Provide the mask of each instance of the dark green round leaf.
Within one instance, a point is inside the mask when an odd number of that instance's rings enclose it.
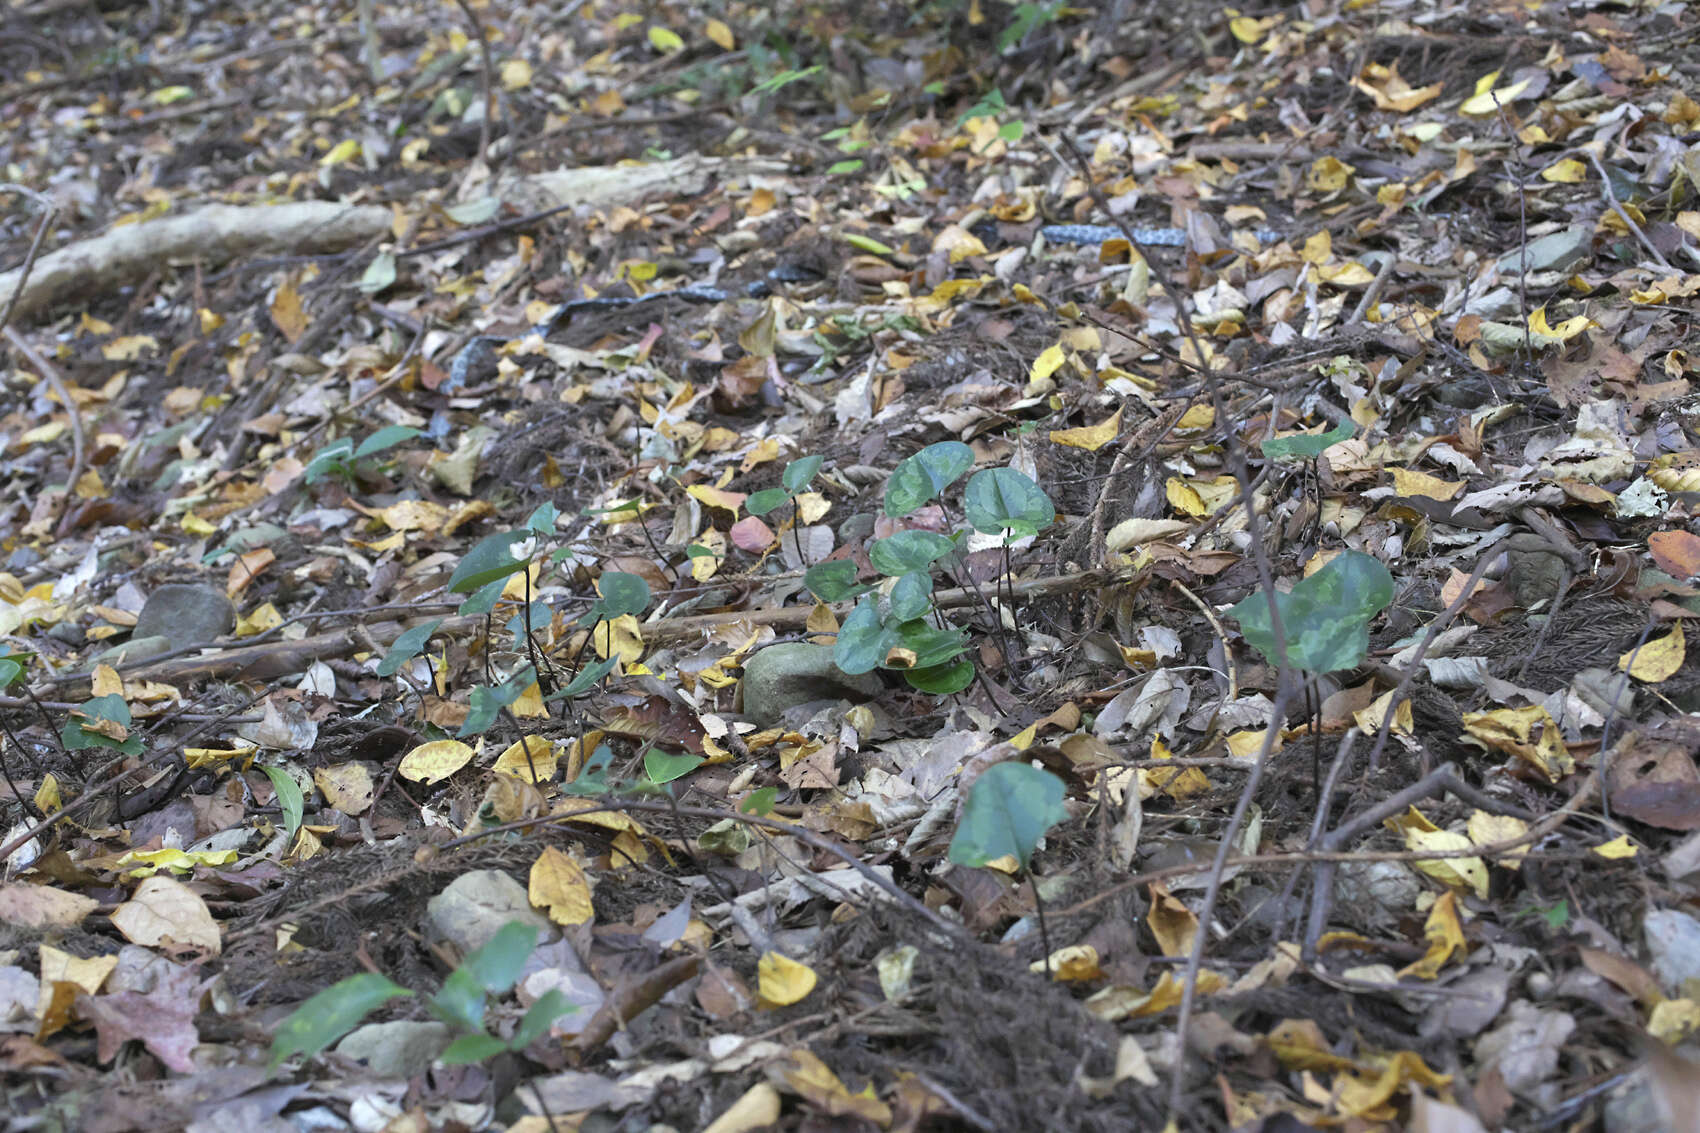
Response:
[[[969,523],[978,531],[988,534],[1011,533],[1021,536],[1032,535],[1055,520],[1055,510],[1047,495],[1030,477],[1013,468],[1001,467],[978,471],[967,482],[964,492],[964,510]]]
[[[903,622],[896,627],[896,640],[893,644],[912,651],[916,656],[910,668],[925,669],[951,661],[965,652],[967,636],[964,631],[954,626],[939,627],[927,620],[919,618]]]
[[[847,600],[856,597],[870,589],[868,585],[858,585],[856,581],[857,573],[856,565],[851,560],[834,560],[815,564],[806,570],[803,577],[804,585],[820,601],[829,603]]]
[[[1322,673],[1357,667],[1368,651],[1368,622],[1391,603],[1394,588],[1391,574],[1379,560],[1362,552],[1344,551],[1286,593],[1276,593],[1274,600],[1281,619],[1288,663],[1309,672]],[[1238,620],[1246,641],[1279,665],[1268,598],[1258,591],[1227,611]]]
[[[478,589],[461,603],[456,612],[463,616],[482,616],[490,613],[498,602],[506,585],[506,577],[494,579]]]
[[[481,1062],[509,1050],[508,1044],[481,1030],[476,1033],[459,1036],[438,1055],[438,1059],[446,1066],[465,1065]]]
[[[904,673],[904,678],[913,687],[921,691],[936,695],[946,695],[960,692],[973,682],[975,671],[973,663],[965,658],[956,661],[925,668],[908,669]]]
[[[974,460],[973,450],[959,441],[945,441],[930,445],[899,463],[888,482],[884,503],[886,514],[893,517],[906,516],[938,496],[952,483],[972,467]]]
[[[554,533],[559,512],[555,504],[551,501],[546,501],[535,509],[525,522],[525,528],[540,535],[550,535]]]
[[[376,973],[361,973],[338,982],[309,998],[279,1025],[274,1032],[268,1070],[273,1070],[285,1060],[296,1054],[314,1055],[337,1041],[351,1030],[371,1011],[391,999],[410,994],[407,990]]]
[[[801,493],[821,468],[824,458],[820,455],[812,455],[789,463],[782,474],[782,482],[786,491],[793,495]]]
[[[873,566],[883,574],[896,577],[915,571],[925,571],[937,560],[952,553],[957,547],[949,537],[931,531],[907,530],[876,541],[869,547],[869,557]]]
[[[895,633],[881,622],[878,612],[870,601],[865,597],[845,620],[838,633],[834,653],[835,664],[845,673],[855,675],[871,671],[882,664],[891,645],[895,640]]]
[[[782,489],[763,489],[749,495],[745,501],[745,511],[754,516],[763,516],[788,501],[791,495]]]
[[[912,571],[900,577],[892,589],[889,598],[891,615],[901,621],[919,618],[932,607],[933,579],[925,571]]]
[[[457,566],[450,579],[448,586],[452,593],[469,593],[494,581],[505,578],[525,568],[529,562],[534,533],[526,530],[514,530],[491,535],[476,543]]]
[[[1021,761],[997,763],[985,771],[970,788],[961,821],[951,841],[947,857],[952,863],[977,868],[1006,855],[1014,855],[1025,869],[1038,842],[1050,828],[1068,816],[1063,804],[1064,784],[1056,775]]]
[[[619,661],[619,656],[612,656],[585,667],[570,681],[566,687],[553,693],[545,699],[550,701],[579,695],[587,691],[611,671]]]
[[[647,582],[639,575],[609,570],[601,575],[598,584],[601,595],[600,605],[606,618],[610,619],[628,614],[635,615],[643,613],[648,607],[651,595]]]

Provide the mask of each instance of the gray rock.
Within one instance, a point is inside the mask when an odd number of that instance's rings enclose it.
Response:
[[[525,888],[508,874],[495,870],[469,872],[458,877],[428,902],[426,919],[429,934],[454,946],[463,955],[487,943],[506,923],[516,920],[536,926],[542,940],[552,936],[552,926],[546,917],[531,907]]]
[[[409,1078],[429,1070],[433,1062],[452,1041],[453,1036],[448,1025],[434,1021],[412,1021],[404,1020],[363,1025],[347,1035],[335,1048],[338,1054],[364,1062],[374,1075],[387,1078]]]
[[[846,699],[859,702],[876,698],[884,689],[884,684],[875,673],[847,675],[833,662],[833,647],[799,642],[770,646],[759,651],[744,665],[742,686],[744,715],[759,725],[767,726],[778,722],[787,709],[813,701]]]
[[[1673,996],[1684,996],[1689,994],[1685,986],[1690,980],[1700,980],[1700,922],[1688,914],[1672,909],[1654,909],[1646,914],[1643,923],[1643,932],[1650,955],[1653,973],[1667,993]]]
[[[162,635],[170,640],[172,648],[203,644],[231,631],[236,624],[236,610],[221,588],[198,584],[168,584],[158,588],[146,600],[132,634],[132,639]]]
[[[1523,249],[1516,250],[1502,257],[1499,262],[1500,272],[1508,274],[1521,270],[1536,271],[1570,271],[1590,259],[1592,232],[1588,226],[1576,226],[1557,231],[1531,241],[1527,246],[1527,268]]]
[[[92,658],[93,663],[117,666],[128,663],[133,664],[168,652],[175,647],[169,637],[155,634],[143,637],[133,637],[127,642],[105,649]]]

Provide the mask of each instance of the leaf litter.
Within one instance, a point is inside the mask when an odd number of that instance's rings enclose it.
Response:
[[[39,2],[6,12],[2,459],[12,491],[0,507],[4,877],[0,882],[0,1087],[19,1128],[580,1128],[625,1124],[715,1128],[1682,1128],[1696,1008],[1700,670],[1683,623],[1700,610],[1692,299],[1700,284],[1692,13],[1684,3],[1645,8],[1303,4],[1260,15],[1187,3],[1137,14],[1021,4],[453,9],[85,8]]]

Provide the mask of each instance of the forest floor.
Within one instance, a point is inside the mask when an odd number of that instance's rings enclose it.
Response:
[[[1700,1018],[1700,669],[1683,627],[1700,613],[1695,306],[1700,260],[1700,17],[1689,4],[1389,3],[1012,5],[996,0],[651,3],[126,4],[8,0],[0,15],[0,982],[0,1125],[12,1130],[567,1130],[1691,1129],[1699,1074],[1686,1049]]]

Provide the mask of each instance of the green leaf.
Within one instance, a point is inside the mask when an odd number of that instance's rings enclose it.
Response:
[[[919,618],[900,623],[896,629],[896,644],[913,652],[917,656],[910,668],[925,669],[951,661],[965,652],[967,634],[956,626],[939,627],[924,619]]]
[[[514,702],[536,681],[535,668],[529,665],[497,686],[477,685],[471,691],[469,697],[469,712],[457,734],[459,739],[478,735],[493,725],[501,710]]]
[[[838,176],[858,172],[865,166],[862,159],[853,158],[836,162],[829,166],[826,171],[829,175]]]
[[[782,482],[786,491],[793,495],[801,493],[821,468],[825,458],[820,455],[812,455],[789,463],[782,474]]]
[[[602,617],[609,620],[627,614],[635,615],[643,613],[649,605],[651,594],[648,584],[641,576],[621,571],[605,571],[597,582],[602,597],[595,605]]]
[[[309,998],[276,1028],[272,1041],[268,1072],[276,1069],[284,1060],[297,1054],[313,1055],[325,1049],[355,1027],[367,1014],[390,999],[410,994],[407,990],[377,973],[361,973],[338,982]]]
[[[118,694],[108,694],[90,699],[66,719],[60,734],[61,741],[68,750],[81,750],[96,747],[108,747],[133,755],[140,755],[143,749],[139,736],[129,735],[122,742],[84,725],[84,721],[99,721],[118,724],[128,729],[132,721],[130,709],[124,697]]]
[[[611,671],[619,661],[617,655],[584,667],[564,688],[551,694],[547,699],[549,701],[576,696],[586,692]]]
[[[608,773],[612,763],[612,751],[606,743],[599,745],[586,762],[577,778],[561,787],[565,793],[580,796],[606,795],[612,788],[608,780]]]
[[[18,679],[23,674],[23,667],[17,662],[8,658],[0,659],[0,688],[5,688]]]
[[[646,753],[644,759],[645,774],[653,784],[664,784],[680,778],[697,769],[704,761],[702,757],[689,754],[670,754],[651,747]]]
[[[951,840],[948,856],[952,863],[977,868],[1006,855],[1014,855],[1025,869],[1038,842],[1050,828],[1068,816],[1063,804],[1064,784],[1056,775],[1022,761],[998,763],[986,770],[971,786],[961,822]]]
[[[834,560],[811,565],[804,573],[803,579],[805,587],[820,601],[831,603],[850,599],[867,592],[871,587],[856,582],[858,572],[855,563],[849,560]]]
[[[427,1001],[433,1012],[459,1030],[473,1032],[481,1030],[486,1004],[486,994],[475,978],[463,968],[451,972],[441,989]]]
[[[304,472],[305,483],[313,484],[333,473],[343,475],[348,473],[354,446],[353,439],[344,437],[332,442],[319,450],[310,460]]]
[[[493,994],[504,994],[513,987],[523,972],[524,966],[537,943],[538,931],[536,925],[516,920],[506,923],[484,944],[466,955],[458,971],[467,973],[484,991]]]
[[[564,994],[557,989],[550,989],[537,999],[525,1013],[508,1043],[508,1049],[516,1051],[522,1050],[545,1035],[554,1021],[564,1015],[575,1012],[579,1008],[567,1000]]]
[[[1356,427],[1351,419],[1347,418],[1341,420],[1334,428],[1319,434],[1301,434],[1267,439],[1260,442],[1262,453],[1272,459],[1312,459],[1319,455],[1327,448],[1354,435]]]
[[[261,770],[266,774],[274,789],[288,836],[292,839],[301,826],[304,812],[304,798],[299,783],[282,768],[261,764]]]
[[[973,662],[964,658],[958,660],[924,668],[914,668],[904,671],[904,678],[910,685],[920,691],[935,695],[948,695],[961,691],[974,681],[975,671]]]
[[[966,518],[976,530],[987,534],[1012,533],[1019,536],[1032,535],[1055,520],[1055,510],[1048,496],[1030,477],[1013,468],[1001,467],[979,471],[969,478],[964,490],[964,507]]]
[[[952,483],[972,467],[974,460],[973,450],[965,444],[955,441],[945,441],[930,445],[899,463],[888,482],[884,502],[886,514],[893,517],[906,516],[937,497]]]
[[[758,789],[750,793],[739,807],[740,813],[749,814],[760,817],[771,813],[776,804],[777,794],[777,788],[771,786]]]
[[[554,534],[560,511],[552,501],[546,501],[535,509],[526,520],[524,525],[525,529],[543,536]]]
[[[422,434],[420,429],[398,425],[392,425],[381,428],[365,439],[352,454],[355,461],[370,457]]]
[[[451,575],[448,588],[452,593],[468,593],[525,569],[529,563],[534,533],[524,529],[503,532],[483,538],[469,550]]]
[[[489,614],[499,600],[505,588],[506,577],[494,579],[483,586],[462,602],[456,611],[463,616],[480,616]]]
[[[481,1030],[479,1032],[458,1037],[446,1047],[437,1058],[445,1065],[465,1065],[484,1061],[509,1049],[508,1044]]]
[[[895,252],[893,248],[875,239],[856,233],[845,233],[844,237],[845,241],[856,249],[875,255],[889,255]],[[859,168],[860,162],[852,163]],[[837,163],[842,166],[851,163]]]
[[[868,672],[882,665],[889,650],[896,638],[895,632],[882,623],[878,611],[865,597],[845,620],[838,633],[834,651],[835,664],[846,674],[855,675]]]
[[[1357,667],[1368,651],[1368,622],[1391,603],[1394,588],[1390,571],[1374,557],[1357,551],[1344,551],[1285,594],[1277,592],[1273,598],[1281,619],[1289,664],[1309,672],[1322,673]],[[1227,611],[1238,620],[1246,640],[1271,661],[1277,661],[1269,601],[1262,592],[1256,592]]]
[[[788,501],[790,494],[782,489],[763,489],[749,495],[745,502],[745,511],[754,516],[763,516]]]
[[[891,590],[889,597],[891,616],[900,621],[906,621],[920,617],[932,607],[933,579],[924,571],[912,571],[901,576]]]
[[[410,628],[397,637],[379,664],[377,670],[378,675],[386,677],[393,675],[401,667],[421,652],[431,636],[442,623],[440,618]]]
[[[874,567],[887,576],[896,577],[915,571],[925,571],[936,561],[954,552],[957,544],[948,537],[932,531],[906,530],[876,541],[869,547],[869,558]]]
[[[359,290],[373,296],[394,284],[397,277],[397,261],[393,252],[383,251],[376,255],[366,268],[356,286]]]

